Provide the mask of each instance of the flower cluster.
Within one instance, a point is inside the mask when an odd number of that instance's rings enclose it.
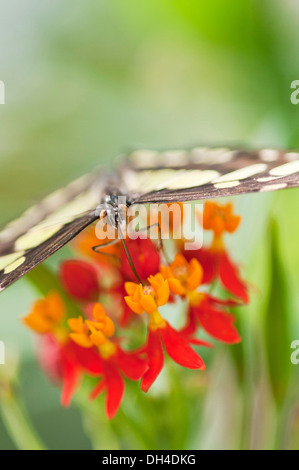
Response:
[[[94,384],[89,396],[93,400],[102,392],[106,392],[106,413],[108,418],[112,418],[120,406],[125,390],[125,379],[140,381],[142,391],[147,392],[158,377],[164,365],[165,354],[182,367],[204,371],[206,366],[196,347],[212,347],[211,343],[199,338],[198,334],[203,330],[211,337],[224,343],[233,344],[240,341],[233,314],[229,312],[229,307],[248,303],[248,286],[240,277],[238,268],[231,260],[224,243],[224,234],[233,232],[239,227],[240,217],[234,215],[232,204],[222,205],[207,201],[203,215],[203,229],[213,231],[213,240],[211,246],[191,251],[185,251],[180,241],[175,241],[176,251],[172,262],[166,262],[164,255],[150,239],[125,240],[139,278],[138,282],[121,242],[104,249],[103,253],[95,253],[91,248],[99,244],[99,240],[95,237],[93,229],[89,229],[76,238],[74,247],[80,258],[63,261],[59,269],[61,292],[52,291],[43,299],[36,302],[24,320],[25,324],[41,336],[40,362],[49,376],[62,383],[61,405],[68,405],[82,378],[88,376]],[[176,328],[164,307],[180,301],[182,299],[184,328]],[[229,295],[227,299],[220,299],[212,295],[205,286],[214,284],[218,279]]]

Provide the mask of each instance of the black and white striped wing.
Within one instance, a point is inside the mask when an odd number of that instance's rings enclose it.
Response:
[[[78,234],[86,227],[96,220],[96,219],[94,210],[89,213],[82,216],[62,226],[56,225],[54,224],[51,229],[52,231],[56,230],[53,235],[49,235],[48,231],[40,230],[41,240],[46,238],[43,242],[37,240],[38,236],[36,231],[34,235],[35,239],[35,246],[31,248],[26,248],[25,245],[23,250],[16,251],[0,257],[0,292],[9,286],[60,249]]]
[[[95,208],[101,201],[102,196],[103,180],[98,173],[82,177],[64,188],[52,194],[30,209],[17,220],[10,223],[0,234],[0,292],[50,256],[66,244],[87,226],[97,219]]]
[[[187,151],[183,150],[167,151],[162,152],[146,150],[136,151],[130,154],[123,170],[123,177],[129,190],[135,193],[134,202],[139,203],[151,203],[181,201],[198,200],[230,196],[247,193],[271,191],[299,186],[299,153],[274,149],[264,149],[256,151],[240,150],[225,148],[211,148],[197,147]]]
[[[179,150],[162,152],[145,150],[136,151],[131,154],[124,165],[112,176],[100,175],[98,171],[90,175],[85,176],[59,191],[49,196],[36,206],[27,211],[21,218],[9,224],[0,234],[0,291],[3,290],[66,244],[86,227],[97,219],[96,208],[103,200],[103,191],[110,187],[113,195],[113,187],[125,192],[128,202],[137,204],[182,201],[200,200],[254,192],[270,191],[299,186],[299,153],[272,149],[265,149],[257,151],[240,150],[224,148],[209,148],[197,147],[187,151]]]

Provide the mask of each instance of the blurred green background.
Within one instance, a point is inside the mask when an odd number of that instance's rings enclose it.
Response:
[[[291,82],[299,78],[298,54],[299,46],[299,5],[291,0],[209,0],[153,0],[149,2],[133,0],[63,1],[11,0],[0,5],[0,78],[6,85],[6,104],[0,106],[0,224],[4,224],[42,196],[98,165],[113,165],[116,156],[133,147],[184,147],[202,143],[259,146],[299,147],[299,107],[290,104]],[[90,448],[94,446],[103,448],[234,449],[299,448],[299,366],[290,364],[291,341],[299,338],[299,272],[298,219],[299,189],[276,193],[238,197],[233,200],[244,218],[241,230],[229,240],[231,253],[235,259],[244,264],[244,273],[253,285],[251,305],[238,311],[238,324],[243,340],[239,346],[224,346],[217,344],[212,354],[204,352],[208,372],[199,381],[192,373],[170,366],[176,385],[169,382],[167,369],[149,397],[141,397],[136,387],[131,389],[120,413],[113,423],[106,424],[104,418],[93,419],[94,414],[90,409],[83,420],[75,404],[68,411],[59,408],[59,391],[51,387],[36,364],[32,335],[19,323],[35,296],[25,278],[0,295],[0,339],[6,343],[7,366],[0,366],[0,383],[10,371],[17,356],[19,361],[18,388],[31,421],[47,447],[54,449]],[[0,423],[0,449],[10,449],[16,446],[4,425]],[[2,398],[2,415],[5,421],[15,415]],[[140,416],[133,411],[132,399],[142,402]],[[67,252],[67,247],[49,262],[55,265]]]

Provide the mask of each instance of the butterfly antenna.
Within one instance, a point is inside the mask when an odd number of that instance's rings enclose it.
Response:
[[[121,239],[122,244],[130,266],[135,276],[139,283],[143,285],[143,283],[140,278],[137,272],[127,246],[124,239],[122,232],[119,225],[118,224],[118,229]]]

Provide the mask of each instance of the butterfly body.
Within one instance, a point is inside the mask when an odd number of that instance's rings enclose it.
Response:
[[[117,190],[114,190],[114,192],[106,192],[104,197],[104,201],[97,207],[96,212],[100,220],[106,218],[111,227],[117,230],[122,223],[126,221],[127,215],[127,210],[132,203],[128,200],[125,195]]]
[[[247,193],[271,191],[299,186],[299,153],[276,149],[246,150],[223,148],[194,147],[188,150],[172,150],[168,151],[142,150],[132,152],[121,166],[113,173],[108,173],[98,170],[77,180],[46,198],[28,211],[19,219],[9,224],[0,234],[0,291],[3,290],[65,245],[85,228],[97,220],[107,216],[109,223],[117,229],[126,216],[127,208],[134,204],[161,203],[209,199]]]

